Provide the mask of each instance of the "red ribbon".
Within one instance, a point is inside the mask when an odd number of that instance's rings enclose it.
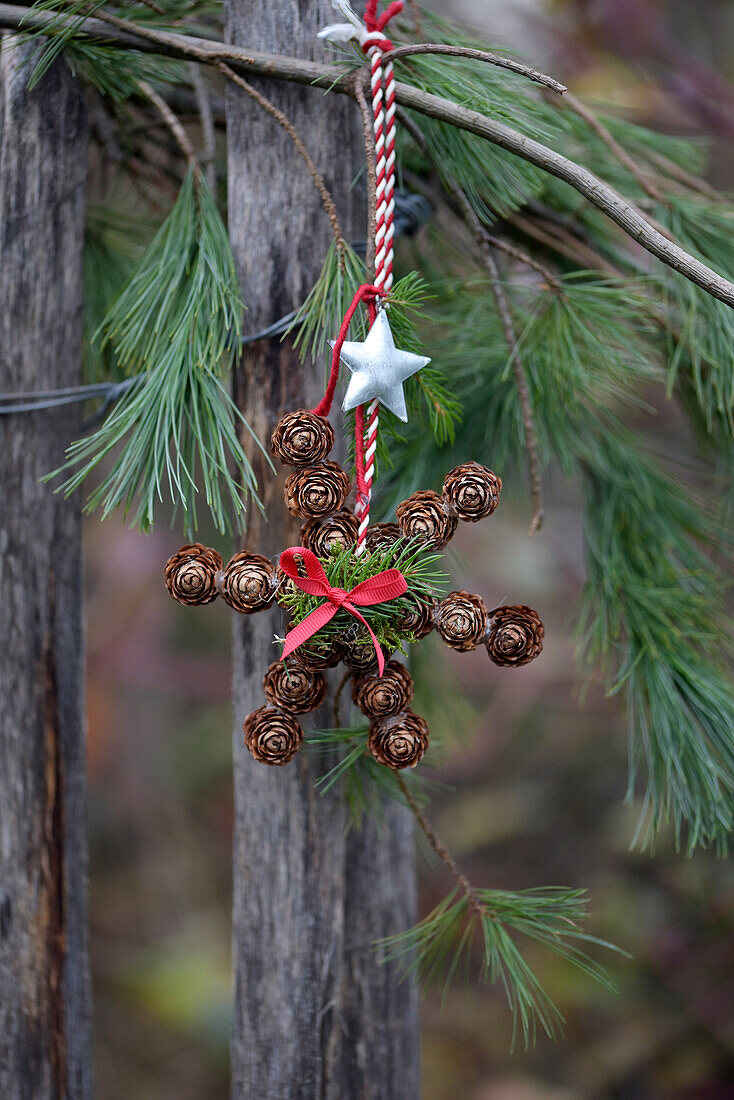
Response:
[[[375,648],[380,677],[384,670],[384,656],[374,633],[365,619],[358,610],[357,606],[370,606],[394,599],[404,594],[408,587],[406,579],[398,569],[388,569],[358,584],[350,591],[332,587],[318,558],[312,551],[304,547],[292,547],[283,551],[280,557],[280,567],[299,589],[311,595],[323,598],[327,601],[312,612],[286,635],[282,658],[286,657],[315,634],[333,618],[340,609],[346,610],[366,626]],[[306,577],[299,576],[297,556],[301,557],[307,573]]]

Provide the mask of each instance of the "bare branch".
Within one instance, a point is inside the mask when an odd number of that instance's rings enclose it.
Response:
[[[436,54],[458,57],[479,61],[497,66],[527,78],[559,95],[567,92],[566,86],[554,79],[514,60],[492,52],[472,48],[443,44],[416,43],[397,47],[383,55],[385,60],[399,60],[410,56]]]
[[[545,511],[539,461],[537,438],[532,407],[524,365],[517,347],[518,342],[511,311],[502,283],[500,273],[490,240],[479,218],[462,190],[456,184],[452,189],[454,197],[462,212],[462,216],[474,234],[487,275],[509,353],[522,414],[532,502],[532,516],[528,534],[532,535],[538,532],[542,526]],[[556,288],[560,284],[555,280]]]
[[[471,884],[466,874],[458,864],[445,843],[436,832],[427,820],[400,771],[395,770],[393,773],[402,795],[434,852],[447,868],[456,881],[470,906],[478,916],[483,917],[486,913],[486,908],[481,902],[475,889]]]
[[[208,87],[202,75],[202,71],[196,63],[188,62],[188,69],[196,100],[202,130],[203,146],[201,159],[210,188],[214,192],[216,188],[216,168],[215,164],[216,148],[215,128]]]
[[[220,59],[213,63],[225,77],[234,83],[249,96],[283,128],[291,139],[297,151],[306,164],[321,198],[322,204],[330,222],[339,254],[343,257],[345,250],[345,243],[338,216],[336,205],[324,181],[291,120],[265,96],[246,81]]]
[[[396,99],[404,106],[477,135],[564,181],[585,197],[650,253],[714,297],[734,308],[734,284],[668,239],[624,199],[586,168],[499,121],[440,97],[397,82]],[[216,66],[227,58],[238,70],[323,88],[343,94],[355,95],[352,73],[341,74],[332,65],[252,51],[201,38],[138,26],[105,13],[104,20],[122,32],[115,36],[100,19],[87,19],[79,28],[86,36],[138,49],[148,48],[163,55],[195,59]],[[0,26],[25,30],[43,30],[59,13],[36,11],[0,3]]]
[[[195,151],[186,131],[178,118],[163,98],[146,81],[138,80],[137,85],[145,97],[152,103],[171,132],[189,164],[194,166],[198,173],[198,168]]]

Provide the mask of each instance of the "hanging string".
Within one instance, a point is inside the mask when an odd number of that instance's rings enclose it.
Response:
[[[367,0],[365,15],[366,34],[361,37],[362,49],[370,60],[371,72],[371,85],[376,167],[375,285],[380,291],[380,298],[385,298],[390,292],[393,281],[394,247],[396,111],[394,69],[391,61],[384,63],[382,54],[393,49],[393,44],[385,34],[385,28],[391,19],[403,9],[403,0],[393,0],[381,15],[377,14],[378,0]],[[355,510],[359,523],[356,551],[358,555],[364,551],[366,534],[369,522],[379,423],[379,403],[375,398],[367,407],[366,430],[364,408],[359,408],[355,421],[355,451],[357,458],[357,496]]]
[[[330,412],[339,375],[341,351],[347,335],[351,321],[360,303],[364,301],[368,303],[370,327],[376,315],[375,301],[381,290],[377,285],[367,284],[362,284],[356,292],[342,322],[338,336],[333,346],[331,370],[324,396],[317,406],[312,410],[315,414],[326,417]]]

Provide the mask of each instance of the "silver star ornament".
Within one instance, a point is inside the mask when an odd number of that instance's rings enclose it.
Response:
[[[405,423],[408,418],[402,383],[430,363],[430,358],[418,355],[396,348],[386,312],[381,309],[364,342],[344,342],[339,359],[352,371],[342,408],[347,411],[368,403],[375,398]]]

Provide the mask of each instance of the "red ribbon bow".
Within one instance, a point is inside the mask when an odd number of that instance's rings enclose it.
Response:
[[[308,594],[323,598],[327,601],[312,612],[286,635],[282,658],[287,657],[328,623],[340,609],[346,610],[366,626],[375,648],[380,677],[384,670],[384,656],[374,633],[356,606],[369,606],[395,599],[405,593],[408,587],[406,579],[398,569],[388,569],[358,584],[350,591],[332,587],[318,558],[312,551],[304,547],[292,547],[283,551],[280,557],[280,567],[297,587]],[[297,556],[301,557],[307,573],[306,577],[299,576]]]

